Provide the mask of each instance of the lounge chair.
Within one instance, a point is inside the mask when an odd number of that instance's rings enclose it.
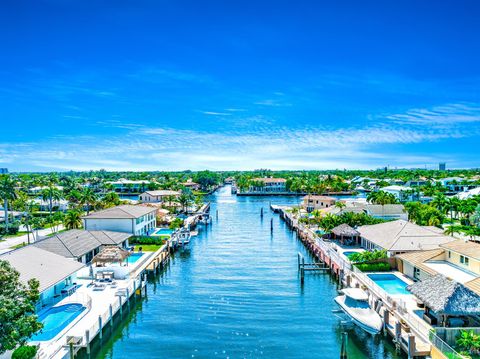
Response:
[[[93,291],[101,291],[105,290],[106,286],[106,284],[102,283],[95,283],[93,289]]]

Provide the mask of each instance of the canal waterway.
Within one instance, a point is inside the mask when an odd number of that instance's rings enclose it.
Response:
[[[341,332],[348,331],[348,358],[404,358],[396,353],[390,339],[381,335],[373,337],[352,326],[345,326],[333,311],[337,308],[333,300],[337,292],[337,283],[327,274],[307,273],[303,287],[300,283],[297,270],[297,252],[302,252],[308,259],[308,254],[293,232],[269,208],[269,204],[298,204],[299,197],[235,197],[228,186],[222,188],[210,197],[213,221],[211,226],[200,228],[199,235],[192,240],[189,249],[184,252],[177,252],[164,273],[150,280],[146,297],[135,304],[126,318],[114,328],[113,333],[92,356],[99,358],[118,359],[127,358],[340,358]],[[269,226],[273,217],[273,233]],[[264,213],[263,219],[259,216],[263,207]],[[214,216],[218,209],[218,219]]]

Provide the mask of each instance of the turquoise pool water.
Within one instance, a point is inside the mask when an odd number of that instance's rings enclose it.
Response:
[[[127,263],[130,264],[132,264],[139,260],[143,255],[143,253],[132,253],[127,259]],[[138,246],[141,247],[141,245]]]
[[[302,244],[280,218],[269,210],[269,205],[296,205],[301,201],[300,197],[246,197],[232,195],[227,185],[205,199],[211,202],[212,224],[197,226],[199,232],[186,251],[176,251],[164,272],[156,276],[150,276],[146,296],[131,307],[130,313],[119,325],[115,325],[112,334],[93,350],[89,359],[130,359],[134,358],[173,359],[271,359],[309,358],[316,359],[338,359],[340,355],[341,331],[348,330],[348,359],[398,359],[407,357],[396,353],[391,341],[382,335],[372,336],[356,326],[343,327],[342,322],[331,310],[339,310],[333,299],[338,295],[336,284],[329,275],[307,273],[303,287],[298,276],[297,252],[303,254],[307,262],[313,261]],[[77,359],[88,359],[85,353]],[[264,217],[259,216],[263,207]],[[273,218],[273,234],[270,230]]]
[[[354,254],[358,253],[360,252],[352,251],[346,251],[342,253],[344,254],[342,255],[344,255],[348,258],[350,258],[350,256]]]
[[[86,309],[82,304],[74,303],[51,308],[41,315],[40,314],[39,319],[43,324],[43,329],[31,338],[32,341],[47,341],[52,339],[65,328]]]
[[[402,280],[398,277],[392,274],[368,274],[368,277],[374,281],[377,285],[383,289],[389,294],[393,295],[397,295],[410,294],[410,293],[406,288],[408,284]]]
[[[173,230],[166,228],[162,228],[157,230],[154,232],[154,235],[163,236],[171,236],[171,235],[173,232]]]

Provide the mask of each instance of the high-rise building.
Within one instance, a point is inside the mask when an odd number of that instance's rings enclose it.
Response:
[[[446,164],[444,161],[443,163],[439,163],[439,170],[441,171],[445,171],[446,169]]]
[[[8,168],[0,168],[0,174],[7,174],[8,172]]]

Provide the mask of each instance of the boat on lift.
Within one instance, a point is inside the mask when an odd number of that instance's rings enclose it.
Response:
[[[340,291],[341,295],[337,296],[334,300],[346,315],[351,318],[353,322],[365,331],[371,334],[378,334],[382,329],[383,325],[383,321],[379,314],[375,310],[371,308],[368,302],[368,294],[359,288],[346,288]]]

